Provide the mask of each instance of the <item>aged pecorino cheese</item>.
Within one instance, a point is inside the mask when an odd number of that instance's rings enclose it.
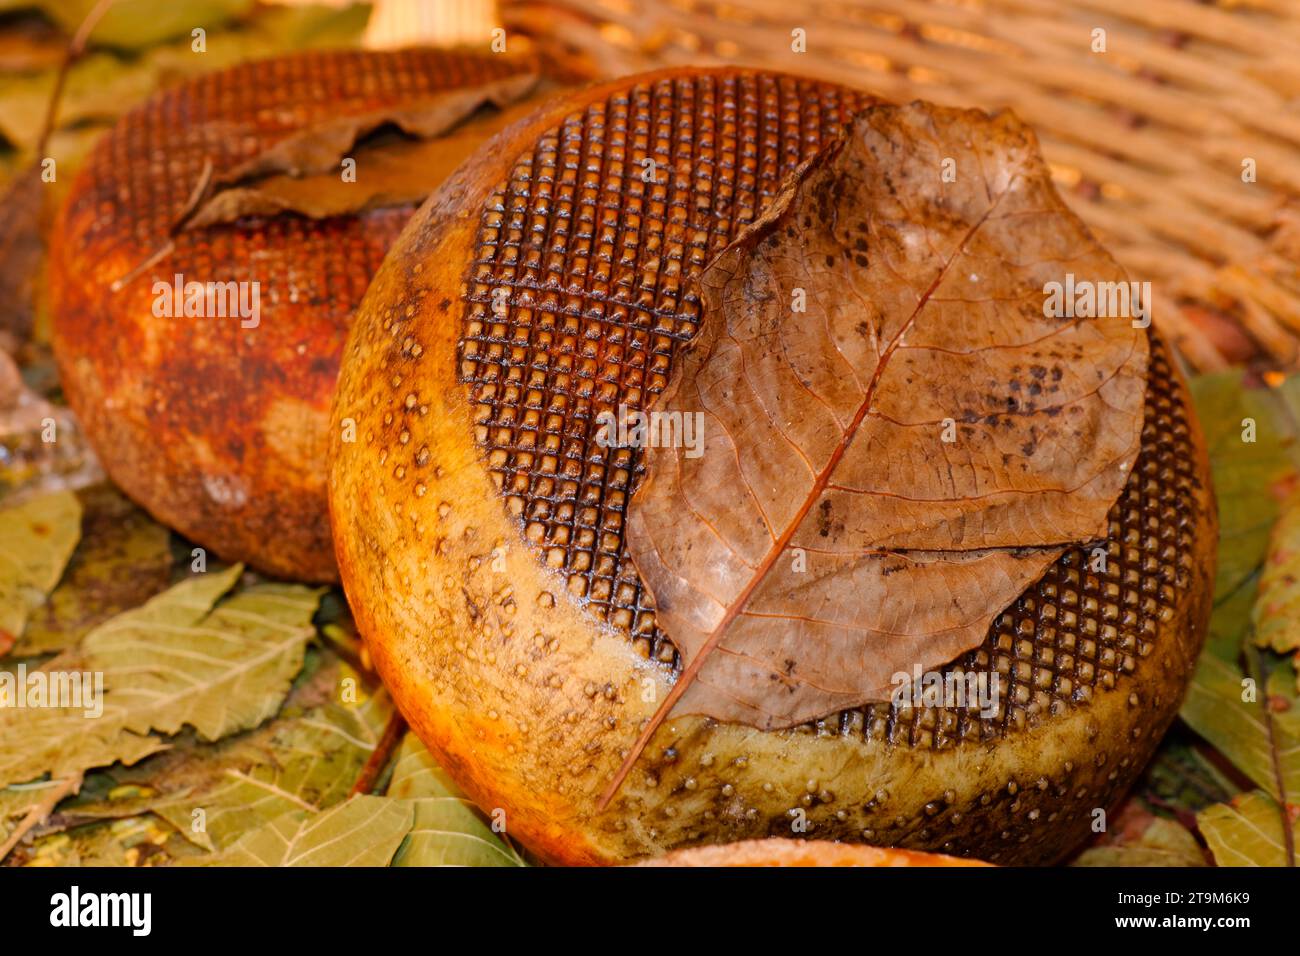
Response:
[[[702,317],[699,279],[710,262],[773,201],[783,181],[874,101],[868,94],[786,75],[727,68],[665,71],[599,85],[548,105],[485,145],[416,215],[372,282],[349,340],[332,415],[330,503],[342,580],[378,667],[411,725],[477,803],[503,813],[509,833],[552,863],[614,863],[657,855],[678,847],[782,836],[894,846],[1017,864],[1057,861],[1090,835],[1096,809],[1111,807],[1138,773],[1176,712],[1209,618],[1217,530],[1203,441],[1171,352],[1151,330],[1139,451],[1108,515],[1105,540],[1071,545],[994,620],[981,644],[942,669],[933,700],[923,680],[915,696],[856,707],[774,731],[675,711],[659,727],[604,810],[600,798],[681,671],[681,659],[628,552],[625,531],[634,490],[646,481],[644,450],[597,440],[608,414],[644,409],[666,388]],[[959,706],[942,695],[960,673],[998,680],[986,706]],[[355,443],[338,438],[343,420],[356,423]]]
[[[327,410],[351,316],[384,254],[422,197],[377,203],[353,213],[314,218],[292,213],[185,227],[195,204],[270,156],[288,174],[303,155],[288,148],[321,127],[337,137],[331,145],[348,155],[347,135],[366,136],[366,117],[420,118],[460,90],[480,88],[532,70],[531,64],[500,56],[409,49],[395,52],[317,52],[245,64],[198,78],[161,93],[129,113],[100,141],[73,183],[53,240],[54,345],[65,392],[112,479],[153,515],[224,559],[245,561],[271,574],[313,581],[336,579],[324,487]],[[334,181],[343,177],[340,157],[315,144]],[[368,168],[363,159],[351,189],[366,189]]]

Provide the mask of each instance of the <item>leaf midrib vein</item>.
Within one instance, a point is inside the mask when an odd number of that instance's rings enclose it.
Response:
[[[818,474],[803,503],[770,549],[740,594],[727,607],[723,616],[687,666],[682,670],[673,686],[657,709],[598,802],[598,810],[606,808],[650,738],[694,680],[699,671],[781,555],[817,500],[855,437],[871,406],[884,371],[893,355],[902,345],[904,339],[970,241],[989,219],[1020,177],[1017,173],[1008,180],[1006,188],[994,198],[979,220],[972,224],[921,296],[911,314],[881,353],[858,410],[826,464]]]

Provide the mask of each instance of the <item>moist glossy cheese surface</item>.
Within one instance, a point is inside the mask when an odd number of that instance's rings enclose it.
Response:
[[[522,840],[550,860],[607,863],[690,844],[792,834],[927,849],[1003,862],[1050,862],[1088,836],[1094,809],[1109,807],[1140,769],[1176,710],[1208,617],[1216,529],[1203,446],[1185,389],[1166,346],[1153,334],[1142,452],[1111,517],[1108,541],[1071,550],[994,623],[982,645],[951,666],[1000,676],[997,712],[881,704],[842,712],[792,730],[767,733],[692,717],[667,720],[606,814],[594,802],[654,705],[644,690],[669,686],[680,664],[623,544],[624,517],[644,467],[639,448],[605,449],[594,440],[601,411],[645,408],[670,380],[675,356],[701,320],[696,282],[704,265],[770,202],[782,180],[872,99],[865,94],[777,74],[724,70],[655,74],[584,91],[504,133],[418,214],[368,294],[345,364],[335,415],[357,417],[358,446],[334,445],[334,504],[345,583],[383,671],[412,723],[481,804],[504,808]],[[382,607],[380,592],[406,586],[413,600]]]

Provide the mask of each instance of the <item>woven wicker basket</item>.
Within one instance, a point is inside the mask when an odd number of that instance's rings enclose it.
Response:
[[[1228,0],[1218,4],[1176,0],[846,0],[835,2],[776,0],[500,0],[502,22],[511,33],[525,35],[556,61],[588,76],[610,76],[676,64],[739,63],[787,70],[869,89],[893,100],[921,98],[951,105],[1010,108],[1036,127],[1059,187],[1078,212],[1138,280],[1152,281],[1155,320],[1190,364],[1203,371],[1242,363],[1265,369],[1300,366],[1300,94],[1300,5],[1292,0]]]

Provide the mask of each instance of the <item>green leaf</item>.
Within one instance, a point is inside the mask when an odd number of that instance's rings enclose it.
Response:
[[[1286,816],[1276,802],[1265,793],[1257,791],[1239,795],[1227,804],[1216,804],[1198,814],[1197,823],[1219,866],[1295,866],[1294,847],[1300,840],[1300,821],[1290,821],[1291,831],[1290,850],[1283,827],[1283,820]]]
[[[214,863],[247,865],[249,852],[263,860],[291,826],[296,830],[310,825],[314,813],[340,805],[381,735],[393,708],[383,690],[351,707],[331,700],[298,716],[280,718],[251,733],[228,739],[212,748],[196,744],[183,759],[167,753],[118,776],[135,782],[112,787],[107,798],[64,804],[62,814],[73,821],[99,817],[128,817],[152,811],[200,847],[224,851]],[[480,811],[468,801],[413,734],[408,734],[401,745],[386,797],[377,799],[404,807],[411,821],[397,846],[393,866],[524,866],[520,856],[495,833]],[[204,809],[205,828],[194,832],[194,810]],[[331,680],[335,687],[352,672],[342,667]],[[254,845],[240,844],[253,831],[262,831]],[[159,761],[166,769],[150,770]]]
[[[1156,816],[1148,816],[1136,830],[1115,843],[1086,849],[1071,865],[1086,867],[1147,867],[1151,866],[1200,867],[1206,865],[1205,857],[1193,834],[1185,827],[1175,821]]]
[[[481,811],[472,803],[439,765],[416,735],[408,732],[403,740],[387,791],[388,797],[409,800],[414,806],[415,820],[414,827],[394,858],[393,866],[524,866],[522,858],[495,833]]]
[[[1266,858],[1281,859],[1283,827],[1290,827],[1300,784],[1300,712],[1294,668],[1259,647],[1290,651],[1297,643],[1292,616],[1300,607],[1293,592],[1299,515],[1296,508],[1297,453],[1300,448],[1300,376],[1284,379],[1277,388],[1244,388],[1241,372],[1200,378],[1192,384],[1209,449],[1221,524],[1219,567],[1209,636],[1180,714],[1185,721],[1262,790],[1207,807],[1198,814],[1198,823],[1222,866]]]
[[[208,613],[214,601],[237,581],[242,569],[238,566],[183,581],[138,609],[116,617],[87,636],[82,646],[92,668],[103,670],[108,694],[106,716],[116,714],[125,728],[142,734],[151,730],[173,733],[190,724],[208,741],[257,725],[276,713],[302,664],[305,643],[315,634],[310,622],[322,591],[297,585],[261,584],[239,592]]]
[[[416,735],[409,731],[402,740],[387,792],[388,797],[399,798],[449,797],[464,798],[464,794],[447,773],[441,767]]]
[[[132,63],[109,53],[92,53],[81,58],[69,69],[60,103],[58,121],[62,128],[112,121],[161,85],[162,76],[157,66],[148,61]],[[0,98],[6,105],[0,113],[0,134],[13,145],[25,151],[34,150],[38,142],[51,96],[57,81],[57,70],[48,70],[41,74],[0,76]],[[64,179],[69,171],[60,167],[60,179]]]
[[[392,706],[381,692],[354,709],[333,702],[297,718],[277,721],[251,741],[242,741],[209,759],[209,773],[201,785],[145,804],[196,843],[208,849],[228,848],[244,833],[292,811],[326,809],[346,799],[357,776],[378,741]],[[195,809],[203,809],[204,830],[194,830]]]
[[[1174,812],[1194,813],[1211,804],[1226,801],[1241,789],[1201,752],[1210,748],[1197,745],[1195,735],[1182,723],[1176,723],[1165,736],[1138,784],[1136,791],[1150,803]]]
[[[209,740],[255,726],[277,712],[301,664],[319,591],[299,586],[266,584],[245,589],[213,610],[214,603],[234,585],[243,570],[238,566],[185,580],[135,610],[119,615],[87,635],[79,654],[55,659],[40,670],[49,675],[79,672],[87,682],[100,673],[105,690],[98,718],[91,707],[0,709],[0,785],[30,780],[48,773],[59,777],[117,761],[130,764],[167,745],[150,732],[175,733],[188,724]]]
[[[204,861],[208,865],[261,866],[387,866],[410,831],[414,820],[414,809],[411,801],[396,801],[381,797],[359,795],[320,814],[302,810],[292,811],[243,836],[229,849]]]
[[[1218,505],[1220,536],[1213,614],[1207,648],[1222,660],[1237,660],[1255,593],[1255,578],[1265,559],[1271,529],[1280,512],[1279,500],[1296,474],[1295,445],[1288,401],[1298,385],[1289,382],[1285,391],[1244,387],[1240,370],[1195,378],[1190,385],[1205,436]],[[1244,441],[1253,422],[1254,441]]]
[[[254,22],[257,33],[283,50],[324,49],[354,46],[365,31],[373,8],[369,3],[355,3],[341,8],[317,4],[265,8]]]
[[[326,650],[313,649],[279,715],[260,727],[207,744],[188,731],[173,740],[171,749],[130,767],[114,767],[88,775],[81,795],[60,807],[61,818],[71,826],[83,820],[120,818],[152,812],[163,818],[199,847],[219,850],[228,847],[243,833],[294,809],[325,809],[344,800],[379,739],[394,709],[382,687],[358,703],[341,703],[345,689],[355,687],[360,677]],[[197,809],[204,810],[200,827]]]
[[[168,746],[161,738],[124,731],[118,723],[89,717],[85,709],[65,708],[18,709],[7,707],[0,709],[0,787],[40,779],[47,773],[55,777],[67,777],[87,768],[108,765],[118,761],[129,765]],[[80,668],[80,660],[61,657],[40,669],[47,675],[90,674]]]
[[[1255,632],[1253,639],[1257,646],[1271,648],[1279,653],[1294,651],[1300,647],[1300,499],[1293,496],[1284,507],[1273,529],[1263,569],[1259,578],[1252,620]]]
[[[1288,800],[1300,793],[1300,737],[1294,716],[1289,719],[1277,712],[1264,710],[1271,700],[1263,687],[1256,687],[1256,701],[1243,701],[1243,674],[1238,668],[1209,654],[1202,654],[1181,712],[1186,722],[1275,800]],[[1294,712],[1294,700],[1287,705]]]
[[[1251,639],[1257,647],[1270,649],[1280,654],[1300,655],[1300,493],[1293,493],[1284,505],[1280,516],[1273,528],[1264,567],[1259,577],[1256,597],[1251,616],[1253,627]]]
[[[364,30],[370,7],[360,3],[341,9],[318,5],[290,8],[258,6],[253,15],[224,30],[218,22],[202,23],[175,0],[118,0],[162,5],[177,12],[185,22],[182,30],[167,22],[148,43],[110,41],[129,40],[130,24],[118,32],[109,14],[92,35],[92,45],[140,50],[133,56],[102,49],[94,50],[80,58],[68,72],[57,119],[62,130],[112,121],[156,91],[185,78],[227,67],[243,61],[303,50],[354,46]],[[32,150],[39,138],[48,104],[56,82],[57,68],[33,74],[0,75],[0,101],[6,105],[0,113],[0,136],[23,150]],[[206,53],[193,52],[190,30],[201,25],[208,31]],[[56,152],[61,176],[71,169],[63,164],[76,158],[74,150],[66,157]],[[204,4],[245,3],[249,0],[199,0]],[[73,0],[80,5],[94,0]]]
[[[251,11],[254,0],[186,0],[182,4],[172,0],[115,0],[91,32],[91,42],[98,46],[111,46],[126,49],[142,49],[166,40],[182,37],[189,39],[194,28],[202,28],[211,33]],[[70,34],[75,33],[98,0],[44,0],[38,5]]]
[[[4,655],[24,631],[30,615],[45,602],[47,595],[57,584],[80,536],[82,509],[76,495],[68,490],[27,500],[20,505],[0,510],[0,656]]]
[[[173,561],[169,531],[125,498],[111,485],[101,484],[76,492],[83,508],[81,539],[58,585],[44,606],[34,613],[13,652],[15,656],[32,656],[61,651],[77,644],[94,627],[117,614],[138,606],[170,585]]]
[[[477,808],[467,799],[447,796],[396,802],[414,807],[414,824],[393,860],[393,865],[403,867],[460,866],[524,866],[523,860],[511,848],[507,847],[485,822]]]

